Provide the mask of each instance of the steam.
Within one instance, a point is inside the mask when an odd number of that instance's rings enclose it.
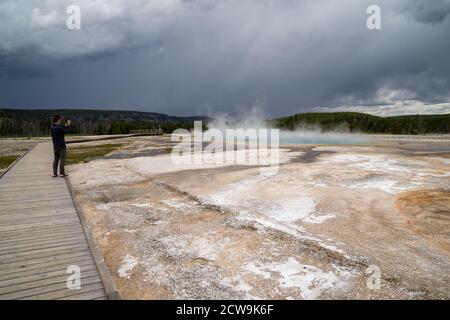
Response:
[[[311,126],[299,125],[294,131],[280,129],[280,145],[301,144],[353,144],[366,142],[368,139],[366,135],[355,133],[350,133],[348,127],[343,124],[332,131],[328,131],[324,132],[319,126]],[[218,130],[223,133],[228,129],[241,129],[245,130],[252,129],[276,129],[269,121],[270,117],[262,111],[261,107],[257,106],[252,106],[249,112],[240,112],[234,116],[224,113],[217,114],[210,116],[213,120],[208,123],[208,130]]]
[[[269,116],[263,112],[259,106],[252,106],[250,111],[244,112],[238,112],[236,116],[232,116],[227,113],[220,113],[212,115],[211,117],[213,120],[208,123],[208,128],[213,129],[217,129],[223,132],[227,129],[270,129],[271,127],[268,122]]]

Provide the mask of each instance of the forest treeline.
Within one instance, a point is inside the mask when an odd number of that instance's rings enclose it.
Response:
[[[55,113],[64,116],[66,120],[71,120],[71,133],[76,134],[91,134],[95,135],[112,134],[129,134],[131,130],[162,128],[167,134],[178,128],[189,129],[193,127],[194,120],[201,120],[206,121],[207,117],[176,117],[158,113],[127,111],[89,110],[71,109],[49,110],[30,110],[8,109],[0,109],[0,136],[37,136],[48,135],[52,117]]]
[[[322,131],[342,131],[368,133],[397,134],[410,134],[414,135],[421,134],[441,134],[450,133],[450,114],[434,115],[412,115],[385,117],[380,117],[362,113],[352,112],[337,112],[335,113],[302,113],[275,119],[271,121],[273,125],[279,128],[291,130],[302,129],[318,129]]]
[[[69,109],[53,110],[34,110],[0,109],[0,136],[37,136],[48,135],[51,118],[54,114],[61,114],[72,122],[71,134],[128,134],[131,130],[161,128],[168,134],[179,128],[192,129],[194,120],[202,120],[205,125],[210,118],[204,117],[176,117],[163,114],[147,112],[92,110]],[[450,133],[450,114],[434,115],[414,115],[387,117],[380,117],[362,113],[348,112],[338,112],[334,113],[301,113],[268,121],[272,125],[282,129],[293,130],[301,128],[325,131],[342,131],[368,133],[401,134],[441,134]]]

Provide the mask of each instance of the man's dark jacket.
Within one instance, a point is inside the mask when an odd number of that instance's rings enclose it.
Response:
[[[68,133],[69,129],[68,127],[65,127],[61,125],[52,125],[50,129],[52,137],[53,145],[55,150],[59,150],[64,149],[66,148],[65,139],[65,133]]]

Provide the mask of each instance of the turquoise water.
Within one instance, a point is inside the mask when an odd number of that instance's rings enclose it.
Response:
[[[324,133],[309,131],[298,131],[294,132],[286,131],[279,131],[279,145],[300,145],[304,144],[311,145],[315,145],[319,144],[326,145],[352,145],[357,144],[364,143],[369,141],[367,136],[362,135],[358,134],[340,133]],[[239,137],[234,140],[241,142],[245,140],[248,141],[255,141],[256,137],[249,137],[243,138]],[[269,145],[270,143],[270,132],[267,138]],[[226,140],[226,135],[224,135],[220,138]]]
[[[359,135],[343,134],[345,135],[335,135],[335,136],[327,134],[308,135],[304,135],[300,134],[284,136],[281,133],[280,138],[280,145],[306,144],[314,145],[315,144],[349,145],[367,142],[367,138]]]

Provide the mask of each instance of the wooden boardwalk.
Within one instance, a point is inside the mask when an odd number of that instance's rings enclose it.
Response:
[[[100,273],[84,230],[65,179],[52,177],[52,147],[50,143],[40,143],[13,166],[0,180],[0,299],[106,299],[107,297]],[[69,275],[67,268],[73,265],[79,266],[81,270],[81,288],[71,290],[66,287]]]

